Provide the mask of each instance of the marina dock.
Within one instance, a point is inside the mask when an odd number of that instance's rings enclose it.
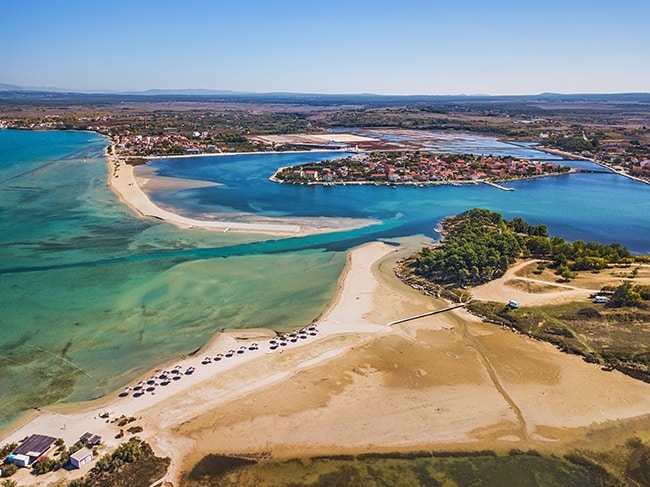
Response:
[[[501,190],[506,191],[514,191],[514,188],[508,187],[503,186],[489,181],[483,181],[484,184],[488,185]]]

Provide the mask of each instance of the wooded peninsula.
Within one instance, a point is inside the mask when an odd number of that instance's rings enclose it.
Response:
[[[650,383],[650,354],[645,346],[650,340],[650,332],[644,324],[650,322],[650,287],[644,279],[637,283],[640,271],[647,268],[650,256],[633,255],[620,243],[604,244],[579,240],[569,244],[562,238],[549,236],[546,224],[531,225],[519,217],[507,221],[498,213],[483,209],[473,209],[443,220],[442,226],[443,241],[437,245],[424,247],[416,254],[401,262],[396,274],[409,285],[452,300],[468,302],[467,309],[485,320],[554,344],[563,351],[581,356],[588,362],[601,364],[606,371],[616,369],[637,379]],[[530,260],[527,272],[544,281],[566,283],[578,278],[580,273],[603,276],[604,280],[613,284],[604,285],[592,296],[593,302],[576,301],[564,304],[524,307],[515,302],[508,304],[473,299],[470,288],[503,276],[518,259]]]

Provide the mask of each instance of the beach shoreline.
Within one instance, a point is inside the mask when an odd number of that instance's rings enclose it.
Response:
[[[392,275],[392,262],[402,250],[378,241],[350,250],[332,302],[318,318],[273,348],[272,341],[280,342],[274,331],[263,329],[223,331],[216,334],[197,352],[167,361],[139,378],[144,384],[153,379],[154,389],[136,397],[137,380],[126,389],[83,404],[60,404],[33,412],[2,432],[2,442],[17,441],[35,432],[63,438],[70,446],[86,431],[103,436],[100,457],[124,441],[115,420],[123,416],[135,418],[131,424],[145,428],[138,436],[150,442],[157,454],[172,457],[172,465],[165,479],[176,485],[179,476],[207,454],[268,454],[278,458],[358,453],[493,449],[506,453],[511,447],[551,452],[568,451],[586,440],[591,432],[631,420],[639,421],[650,432],[650,386],[615,372],[602,372],[597,366],[560,352],[551,346],[481,322],[461,309],[395,326],[386,326],[394,320],[445,306],[396,281]],[[515,295],[504,283],[504,278],[479,291],[484,299],[506,300]],[[143,193],[133,175],[125,178],[121,167],[114,180],[129,197]],[[82,470],[73,473],[59,472],[43,477],[45,483],[86,473]],[[21,484],[35,480],[23,469],[15,477]],[[163,387],[161,375],[180,376]],[[530,303],[542,301],[549,297],[535,294]],[[519,301],[527,302],[522,290]],[[231,349],[234,357],[224,358]]]
[[[650,386],[615,372],[602,372],[599,367],[558,351],[555,347],[482,322],[461,309],[393,326],[386,325],[395,319],[443,307],[445,303],[422,294],[400,282],[391,274],[394,263],[407,250],[376,241],[350,251],[333,300],[319,318],[283,338],[268,329],[220,331],[196,353],[163,363],[121,392],[117,391],[93,402],[37,410],[3,435],[3,442],[17,441],[34,432],[62,438],[71,445],[86,431],[104,437],[100,455],[122,443],[117,418],[135,418],[130,424],[143,427],[138,436],[149,442],[157,453],[173,460],[165,480],[176,486],[180,476],[207,454],[268,454],[277,459],[336,454],[491,449],[506,452],[511,448],[552,452],[570,450],[596,430],[618,427],[615,422],[640,421],[650,432]],[[153,380],[152,391],[137,395],[135,387]],[[44,480],[67,478],[67,473],[51,473]],[[181,376],[161,386],[161,376]],[[485,294],[501,295],[487,288]],[[29,479],[27,470],[18,473]]]
[[[288,218],[284,219],[255,217],[265,221],[252,223],[223,220],[201,220],[185,217],[176,213],[161,208],[152,202],[143,189],[154,177],[138,178],[135,173],[135,167],[129,164],[126,159],[116,154],[115,144],[105,150],[108,186],[123,204],[129,208],[140,217],[153,218],[175,225],[183,229],[196,229],[225,232],[229,231],[278,236],[303,236],[321,233],[351,230],[381,223],[377,220],[344,218]],[[193,181],[185,183],[189,187],[209,186],[217,184]],[[197,157],[195,154],[187,157]],[[219,154],[224,156],[233,154]]]
[[[328,344],[325,351],[310,358],[301,367],[312,367],[345,352],[349,347],[341,347],[336,337],[348,336],[353,343],[363,342],[365,337],[388,331],[386,327],[375,325],[364,320],[362,314],[371,308],[371,298],[376,282],[366,275],[350,274],[351,263],[350,258],[339,282],[335,298],[314,323],[305,325],[306,337],[297,339],[287,338],[285,345],[272,348],[271,341],[290,334],[280,334],[268,329],[223,330],[217,333],[195,353],[166,361],[143,375],[130,386],[94,400],[81,403],[60,403],[28,412],[0,433],[1,444],[16,442],[34,433],[63,438],[67,445],[73,445],[86,431],[102,436],[103,449],[112,450],[123,441],[119,435],[120,429],[115,424],[115,418],[126,417],[138,418],[148,424],[147,431],[159,422],[155,417],[168,414],[170,405],[176,409],[175,418],[191,418],[209,409],[212,404],[222,402],[223,392],[214,387],[215,379],[224,374],[231,374],[250,363],[260,364],[271,359],[270,355],[286,365],[286,357],[295,350],[308,349],[315,344],[334,342],[333,347]],[[254,380],[250,380],[244,385],[238,383],[233,385],[230,400],[289,378],[300,365],[296,364],[279,375],[269,374],[266,367],[255,366]],[[166,371],[178,370],[180,378],[165,386],[160,386],[161,380],[157,377],[155,390],[135,397],[135,387]],[[373,261],[396,249],[392,246],[377,242],[364,247],[364,254],[369,268]],[[190,391],[195,394],[200,389],[212,399],[190,406],[182,407]],[[140,435],[157,449],[159,443],[146,432]],[[356,299],[356,290],[362,290],[367,296],[362,300]],[[206,357],[222,356],[219,360],[204,364]],[[235,354],[230,360],[224,357],[232,350]],[[168,452],[178,457],[183,455],[178,452]],[[346,316],[346,322],[341,324],[340,317]],[[191,368],[195,370],[190,374],[186,373]],[[351,288],[350,280],[355,283]]]

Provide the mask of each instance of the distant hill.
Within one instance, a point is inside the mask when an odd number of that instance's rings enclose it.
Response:
[[[20,91],[24,89],[19,86],[10,84],[0,83],[0,91]]]
[[[262,103],[319,105],[421,105],[460,103],[464,104],[525,103],[533,104],[546,103],[593,103],[650,104],[650,93],[576,94],[545,93],[525,95],[381,95],[368,93],[354,94],[339,94],[272,92],[266,93],[203,89],[152,89],[141,91],[120,92],[107,90],[85,91],[75,91],[57,88],[41,87],[23,87],[11,84],[0,83],[0,99],[41,100],[47,99],[61,103],[72,101],[90,103],[96,102],[111,103],[126,101],[139,102],[176,101]]]
[[[244,93],[230,90],[221,90],[199,89],[148,89],[150,90],[126,92],[122,92],[125,94],[142,95],[215,95],[239,94]]]

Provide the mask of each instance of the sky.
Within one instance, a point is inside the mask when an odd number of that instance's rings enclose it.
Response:
[[[650,92],[650,1],[646,0],[367,0],[128,0],[0,0],[0,82],[27,87],[52,87],[83,91],[125,91],[155,89],[205,89],[262,92],[408,94],[412,95],[501,94]]]

